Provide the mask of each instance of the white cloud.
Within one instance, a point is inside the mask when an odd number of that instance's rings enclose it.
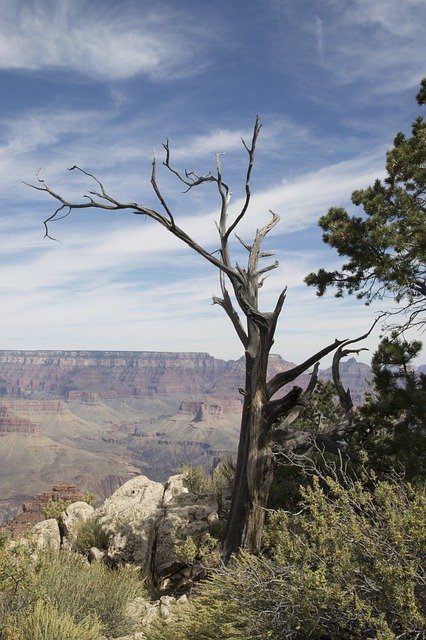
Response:
[[[241,349],[221,309],[210,306],[211,295],[219,292],[217,274],[163,229],[123,212],[118,219],[101,220],[92,218],[89,226],[77,215],[69,226],[59,222],[53,233],[65,243],[61,245],[42,240],[41,218],[28,227],[29,210],[24,216],[7,220],[3,230],[3,243],[10,257],[0,268],[0,287],[3,307],[9,311],[1,317],[1,327],[5,348],[84,348],[186,350],[206,350],[224,357],[239,357]],[[255,227],[267,220],[269,207],[282,214],[282,221],[270,243],[277,247],[281,265],[266,282],[262,292],[261,308],[266,310],[272,307],[281,288],[288,284],[289,290],[282,323],[277,332],[276,349],[293,360],[307,355],[338,335],[358,333],[369,321],[361,304],[350,314],[342,301],[324,304],[316,301],[314,293],[302,284],[303,276],[324,263],[320,252],[286,253],[280,251],[281,237],[310,227],[330,204],[345,204],[353,188],[367,186],[380,171],[383,161],[381,151],[305,174],[288,181],[281,181],[253,196],[251,212],[240,233],[249,240]],[[179,216],[178,223],[202,244],[215,248],[218,236],[212,220],[217,216],[210,203],[204,205],[204,214]],[[234,212],[241,206],[243,200],[236,198]],[[288,329],[289,325],[296,327],[298,339]]]
[[[425,70],[426,42],[424,27],[426,16],[426,3],[421,0],[353,0],[347,3],[333,2],[336,10],[331,17],[324,17],[324,29],[327,39],[327,52],[322,61],[324,65],[335,77],[339,83],[345,84],[360,80],[369,82],[373,94],[380,92],[396,92],[417,86]]]
[[[249,130],[241,130],[217,129],[207,134],[195,136],[182,145],[177,147],[172,147],[171,151],[173,159],[190,159],[204,157],[218,153],[225,153],[231,150],[240,149],[242,145],[241,138],[249,140],[252,132]]]
[[[192,75],[205,65],[207,44],[212,42],[212,30],[207,31],[195,23],[191,15],[182,13],[172,6],[159,9],[140,5],[137,12],[128,1],[113,9],[105,3],[94,4],[86,0],[47,0],[43,2],[23,0],[1,0],[0,7],[2,18],[0,29],[0,68],[29,70],[62,69],[101,80],[123,80],[139,74],[145,74],[152,79],[175,78]]]

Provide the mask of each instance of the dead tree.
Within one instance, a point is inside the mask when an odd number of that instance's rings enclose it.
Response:
[[[260,120],[256,118],[251,143],[242,142],[249,156],[245,176],[245,198],[242,208],[233,219],[228,218],[231,190],[222,177],[220,154],[216,155],[216,172],[202,175],[187,171],[181,172],[172,166],[169,140],[164,145],[165,157],[163,164],[189,191],[202,184],[212,183],[217,190],[220,204],[219,220],[216,224],[219,238],[218,251],[211,252],[200,245],[177,225],[175,218],[157,182],[157,161],[153,157],[150,183],[161,207],[157,210],[137,202],[122,202],[110,195],[98,178],[77,166],[70,169],[84,174],[94,182],[95,188],[88,191],[81,202],[70,202],[55,191],[39,175],[37,184],[28,186],[47,193],[59,202],[58,208],[45,222],[45,236],[50,237],[49,223],[70,214],[74,209],[96,209],[131,212],[154,220],[220,271],[221,297],[213,296],[213,303],[220,305],[228,316],[243,346],[245,354],[245,385],[243,391],[243,404],[235,480],[223,547],[223,556],[226,560],[241,547],[255,553],[259,551],[266,504],[273,475],[273,457],[271,447],[275,425],[296,406],[303,391],[296,385],[281,398],[283,387],[290,384],[323,357],[351,341],[336,339],[300,364],[267,380],[268,360],[279,316],[286,298],[286,287],[282,290],[272,311],[264,312],[259,309],[259,291],[267,274],[278,266],[277,260],[264,265],[263,259],[273,257],[273,252],[262,250],[262,242],[281,219],[272,211],[270,221],[257,230],[253,241],[249,243],[237,236],[238,227],[247,214],[251,198],[250,182],[256,146],[261,127]],[[245,265],[235,264],[231,256],[231,241],[235,237],[248,253]]]

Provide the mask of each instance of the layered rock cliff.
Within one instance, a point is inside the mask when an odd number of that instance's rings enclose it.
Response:
[[[179,395],[183,398],[194,396],[211,395],[218,398],[228,397],[237,394],[237,389],[244,382],[244,359],[224,361],[205,353],[136,352],[72,351],[0,351],[0,395],[4,397],[36,399],[61,398],[67,400],[95,394],[102,399],[164,395]],[[278,355],[272,355],[270,359],[270,374],[285,370],[293,366]]]
[[[74,483],[103,497],[109,495],[118,485],[139,472],[146,473],[156,481],[163,481],[185,463],[200,464],[209,470],[220,452],[233,451],[237,448],[242,397],[238,390],[244,383],[244,359],[225,361],[204,353],[120,352],[89,351],[0,351],[0,522],[17,512],[21,502],[57,483]],[[355,402],[361,399],[369,372],[367,366],[351,360],[341,366],[343,383],[351,388]],[[294,366],[277,355],[271,355],[269,371],[270,376]],[[301,386],[308,384],[309,376],[305,375],[294,381]]]

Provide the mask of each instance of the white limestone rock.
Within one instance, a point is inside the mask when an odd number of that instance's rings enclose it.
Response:
[[[70,504],[61,514],[59,520],[59,527],[62,546],[67,547],[71,546],[77,531],[79,523],[86,521],[94,515],[94,508],[85,502],[80,501]]]
[[[150,564],[158,517],[158,511],[162,503],[164,488],[162,484],[150,480],[144,476],[136,476],[120,487],[104,504],[96,513],[102,527],[107,531],[111,532],[112,536],[108,550],[108,556],[114,563],[137,565],[145,574],[149,572]]]
[[[42,550],[42,549],[59,550],[61,542],[59,529],[57,520],[53,518],[38,523],[33,526],[32,531],[33,531],[36,548]]]
[[[170,502],[176,497],[184,493],[188,494],[189,493],[188,489],[185,485],[185,477],[183,474],[179,474],[170,477],[165,484],[165,487],[163,500],[163,504],[166,505]]]

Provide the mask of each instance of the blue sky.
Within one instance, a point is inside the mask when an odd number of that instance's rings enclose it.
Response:
[[[261,309],[271,309],[280,290],[287,284],[288,292],[273,350],[293,362],[306,357],[335,338],[352,337],[368,328],[376,311],[355,300],[317,299],[314,291],[302,283],[307,272],[339,264],[336,255],[322,245],[317,220],[331,206],[348,206],[351,192],[383,176],[384,156],[398,130],[408,131],[418,109],[414,97],[426,69],[425,0],[234,0],[165,2],[86,0],[0,0],[0,233],[1,349],[73,349],[207,351],[221,358],[239,358],[241,346],[221,308],[211,305],[211,295],[220,293],[217,272],[156,225],[130,213],[77,212],[50,229],[60,243],[43,239],[43,220],[54,211],[54,201],[22,184],[21,180],[34,181],[37,168],[50,186],[77,200],[91,183],[65,170],[75,164],[97,175],[115,197],[158,206],[149,184],[152,149],[161,157],[162,142],[168,136],[177,167],[203,173],[215,168],[215,152],[223,153],[222,170],[233,191],[234,212],[238,209],[244,189],[245,154],[240,137],[249,138],[257,113],[263,122],[252,183],[254,195],[251,208],[240,232],[247,240],[267,219],[270,208],[282,217],[267,245],[275,248],[280,264],[263,286]],[[158,178],[180,225],[213,251],[217,244],[218,199],[215,190],[207,185],[186,195],[170,174],[160,172]],[[378,341],[378,330],[368,343],[372,349]]]

